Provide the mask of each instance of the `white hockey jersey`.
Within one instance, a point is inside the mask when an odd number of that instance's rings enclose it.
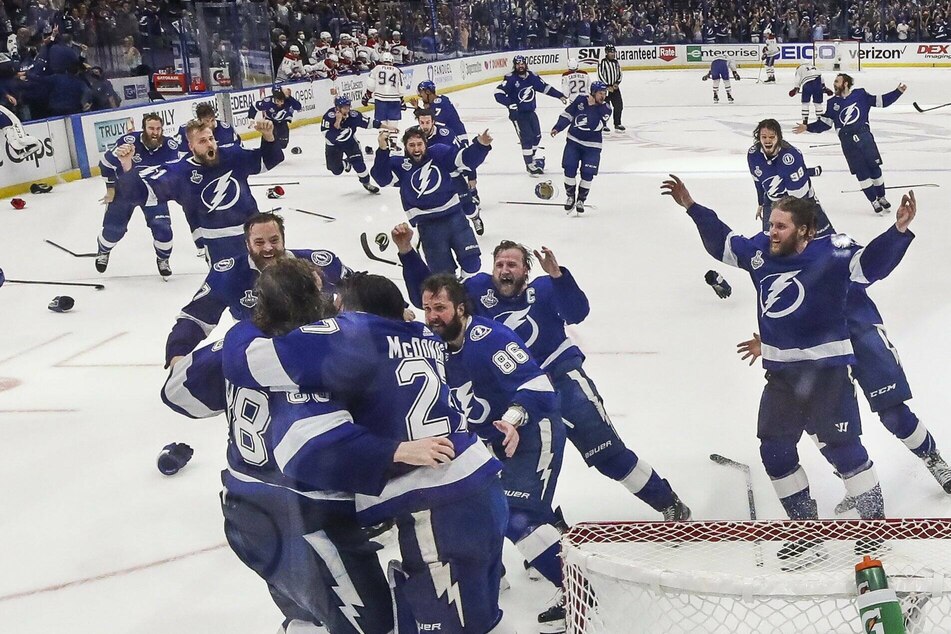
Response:
[[[821,72],[815,68],[814,64],[806,63],[797,67],[795,77],[797,86],[801,89],[807,83],[817,78],[821,78]]]
[[[401,102],[403,96],[405,80],[403,72],[394,66],[386,64],[378,64],[370,73],[367,85],[368,90],[373,93],[374,99],[379,102]]]
[[[278,69],[276,78],[279,82],[302,77],[306,74],[305,68],[299,59],[293,59],[289,57],[284,57]]]
[[[589,94],[590,78],[587,71],[581,70],[563,72],[562,81],[562,91],[567,98],[569,103],[572,103],[576,97]]]
[[[400,64],[409,63],[411,60],[411,52],[406,46],[401,43],[392,43],[387,46],[389,52],[392,54],[395,64]]]

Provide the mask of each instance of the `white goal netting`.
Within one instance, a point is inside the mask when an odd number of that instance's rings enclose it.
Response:
[[[951,634],[951,520],[938,519],[715,522],[658,523],[652,522],[576,524],[563,538],[568,634],[699,634],[703,633],[758,634],[860,634],[864,631],[858,617],[854,567],[866,553],[882,561],[891,588],[896,591],[903,609],[907,634]],[[800,540],[818,543],[812,565],[796,570],[792,562],[776,557],[783,544]]]
[[[854,40],[821,40],[813,42],[813,60],[817,69],[821,71],[854,72],[861,70],[861,42]]]

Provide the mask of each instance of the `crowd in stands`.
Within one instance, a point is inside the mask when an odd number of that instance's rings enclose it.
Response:
[[[333,47],[338,47],[342,36],[363,34],[385,45],[408,45],[404,62],[494,50],[568,46],[759,42],[767,28],[781,41],[798,42],[851,37],[868,42],[947,41],[951,27],[951,0],[692,0],[434,0],[432,13],[428,3],[366,0],[266,0],[268,24],[261,20],[270,48],[275,73],[291,46],[296,45],[305,65],[323,45],[319,34],[329,32]],[[113,107],[120,102],[105,77],[150,75],[156,65],[156,54],[169,55],[181,21],[194,15],[194,4],[180,0],[0,0],[0,103],[15,110],[23,120],[85,110]],[[237,43],[216,40],[211,50],[212,64],[238,65]]]

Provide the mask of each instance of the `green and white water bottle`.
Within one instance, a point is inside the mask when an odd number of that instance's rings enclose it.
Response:
[[[906,634],[902,610],[895,591],[889,588],[887,579],[881,561],[865,556],[863,561],[855,565],[855,576],[858,593],[857,604],[864,634]]]

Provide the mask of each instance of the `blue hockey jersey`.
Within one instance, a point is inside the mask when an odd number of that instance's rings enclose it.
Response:
[[[194,349],[217,326],[224,311],[228,308],[235,321],[250,318],[257,301],[254,288],[260,273],[250,256],[238,258],[228,258],[214,263],[202,286],[189,303],[181,310],[168,337],[166,347],[166,366],[173,357],[182,356]],[[336,285],[351,272],[334,253],[324,250],[291,249],[285,251],[286,257],[310,260],[321,269],[324,284],[323,292],[332,295]]]
[[[246,251],[243,234],[243,223],[259,210],[247,181],[248,176],[266,171],[283,161],[284,155],[279,143],[262,141],[260,149],[251,150],[238,147],[219,148],[219,162],[214,166],[205,166],[190,155],[151,171],[142,177],[136,172],[121,175],[118,180],[117,197],[123,196],[136,206],[152,205],[173,200],[181,205],[192,231],[193,240],[205,242],[213,262]]]
[[[163,137],[161,144],[154,149],[148,148],[142,141],[142,131],[135,131],[121,137],[111,149],[105,153],[99,163],[102,175],[109,185],[115,185],[117,174],[122,171],[121,164],[115,153],[119,146],[130,144],[135,148],[132,158],[134,169],[139,170],[160,165],[178,160],[182,152],[181,146],[175,137]],[[188,152],[186,146],[183,152]]]
[[[883,95],[871,95],[861,88],[854,88],[847,97],[834,96],[829,98],[825,113],[806,127],[809,132],[823,132],[834,127],[838,132],[840,139],[868,128],[868,116],[871,107],[888,107],[898,99],[903,93],[897,89]]]
[[[378,495],[357,496],[358,519],[365,524],[374,524],[401,513],[414,512],[469,495],[496,477],[502,466],[467,428],[465,419],[452,402],[445,380],[445,344],[420,323],[397,321],[363,313],[343,313],[339,317],[309,324],[281,337],[266,339],[250,320],[237,323],[226,335],[224,365],[226,378],[236,385],[258,389],[265,387],[293,391],[330,391],[352,413],[354,422],[378,436],[403,441],[445,436],[454,443],[456,457],[442,466],[398,469]],[[349,458],[344,456],[337,465],[348,470]],[[361,465],[354,464],[354,478],[361,478]]]
[[[465,140],[467,136],[466,128],[461,120],[455,107],[448,97],[441,95],[434,97],[432,102],[428,107],[433,111],[436,121],[445,126],[457,137],[461,140]]]
[[[420,163],[414,163],[409,157],[391,156],[389,150],[377,149],[371,175],[382,188],[394,182],[400,187],[401,201],[410,223],[415,226],[419,221],[444,217],[454,213],[462,213],[458,187],[453,178],[458,172],[477,169],[485,159],[491,148],[477,141],[461,150],[441,145],[429,146]]]
[[[191,418],[206,418],[225,413],[229,423],[226,485],[229,493],[240,495],[243,484],[264,484],[290,491],[310,501],[352,505],[355,492],[375,493],[382,489],[398,442],[374,436],[364,429],[357,427],[344,407],[325,393],[272,392],[234,386],[225,380],[222,367],[223,341],[197,349],[179,362],[171,371],[161,393],[162,401],[175,412]],[[362,467],[358,478],[341,477],[341,469],[337,468],[341,454]],[[338,440],[344,436],[348,439],[342,443]]]
[[[455,134],[447,127],[437,122],[434,127],[432,133],[427,139],[427,146],[431,147],[435,145],[443,145],[455,149],[461,148],[462,144]]]
[[[725,263],[747,270],[758,292],[758,323],[761,335],[763,364],[766,370],[777,370],[799,364],[826,366],[849,365],[855,362],[846,319],[847,294],[851,283],[870,284],[887,276],[900,261],[914,237],[910,231],[901,234],[894,226],[873,240],[864,249],[843,235],[812,239],[801,253],[785,256],[772,256],[769,251],[770,237],[762,233],[750,239],[737,235],[708,208],[695,203],[687,211],[697,225],[705,248],[712,256]]]
[[[503,80],[497,87],[494,95],[497,102],[509,108],[522,112],[532,112],[536,110],[536,92],[539,91],[550,96],[560,99],[564,97],[563,93],[545,82],[533,72],[528,71],[526,75],[520,75],[513,72],[506,75]]]
[[[801,152],[790,144],[784,142],[775,156],[769,159],[758,144],[754,144],[748,151],[748,166],[753,179],[759,205],[776,202],[786,196],[792,196],[796,198],[815,198],[809,172]]]
[[[492,425],[502,417],[511,404],[521,405],[529,416],[524,424],[536,424],[544,418],[554,418],[557,414],[557,399],[552,383],[528,352],[516,333],[497,321],[473,315],[466,324],[464,342],[460,349],[449,353],[446,363],[446,377],[455,399],[466,415],[470,429],[489,443],[502,438],[502,433]]]
[[[490,274],[480,273],[466,279],[463,283],[475,314],[500,322],[519,336],[541,368],[553,376],[577,367],[584,358],[583,352],[566,336],[565,325],[583,322],[591,310],[588,300],[567,268],[560,267],[562,275],[557,279],[547,275],[540,276],[530,281],[523,292],[513,297],[505,297],[497,293]],[[430,274],[429,269],[417,251],[411,251],[400,256],[405,282],[411,302],[418,307],[422,307],[422,283]]]
[[[360,128],[380,128],[380,121],[369,121],[363,114],[355,110],[351,110],[347,116],[341,120],[340,130],[335,127],[335,108],[331,108],[322,116],[321,129],[325,136],[326,145],[339,146],[348,145],[356,140],[356,131]]]
[[[609,122],[612,115],[612,109],[607,103],[592,105],[588,102],[588,95],[580,95],[571,103],[559,117],[554,126],[554,130],[559,131],[568,128],[567,136],[569,140],[586,147],[602,148],[602,132]]]
[[[213,130],[213,134],[216,142],[219,148],[235,146],[241,147],[241,140],[236,131],[231,125],[225,122],[216,120]],[[187,124],[180,126],[176,135],[182,152],[189,152],[187,136],[186,132],[187,128]]]
[[[267,120],[278,123],[292,121],[295,112],[302,110],[302,104],[293,97],[286,96],[282,106],[278,106],[271,97],[266,98],[257,102],[249,108],[248,114],[248,118],[251,122],[255,119],[258,112],[262,112]]]

